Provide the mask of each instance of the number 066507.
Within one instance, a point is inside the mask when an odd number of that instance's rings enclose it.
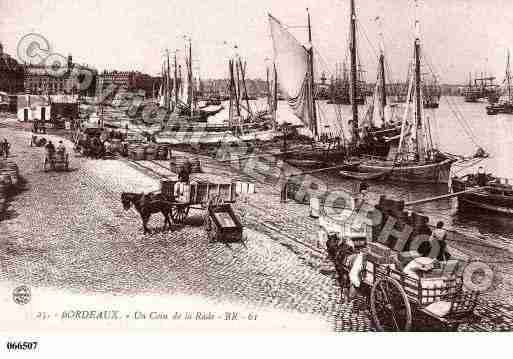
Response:
[[[9,341],[6,345],[8,350],[35,350],[37,347],[38,342],[16,342]]]

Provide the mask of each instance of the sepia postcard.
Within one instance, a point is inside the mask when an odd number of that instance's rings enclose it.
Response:
[[[497,0],[321,0],[246,1],[108,0],[1,0],[0,5],[0,333],[14,333],[0,343],[4,352],[38,351],[39,341],[24,338],[22,333],[123,333],[143,330],[154,333],[329,334],[345,332],[510,332],[513,327],[513,98],[510,50],[513,46],[513,3]]]

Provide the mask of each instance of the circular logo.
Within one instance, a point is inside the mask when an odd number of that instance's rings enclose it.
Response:
[[[30,302],[31,296],[31,292],[29,287],[25,285],[23,285],[16,287],[13,291],[13,298],[14,302],[20,305],[24,305]]]

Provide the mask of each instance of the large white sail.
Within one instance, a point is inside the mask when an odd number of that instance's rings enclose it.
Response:
[[[307,126],[311,129],[315,124],[310,115],[310,108],[313,99],[310,99],[308,88],[309,61],[309,57],[307,49],[299,43],[295,37],[287,30],[283,26],[277,19],[269,15],[269,21],[273,43],[274,57],[274,61],[276,68],[279,87],[288,98],[289,105],[297,117]]]

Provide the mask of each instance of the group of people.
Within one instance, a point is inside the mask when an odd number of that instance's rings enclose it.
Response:
[[[45,147],[49,160],[54,158],[56,153],[61,155],[65,155],[66,151],[66,149],[64,145],[62,140],[59,141],[59,143],[57,147],[55,147],[51,140],[49,140]]]
[[[89,132],[86,130],[77,129],[74,135],[75,148],[82,151],[84,155],[96,158],[101,158],[108,152],[114,139],[121,141],[125,140],[126,136],[122,131],[101,129],[97,129]]]
[[[10,145],[6,138],[4,138],[3,141],[0,142],[0,156],[2,156],[6,160],[9,155],[10,149]]]

